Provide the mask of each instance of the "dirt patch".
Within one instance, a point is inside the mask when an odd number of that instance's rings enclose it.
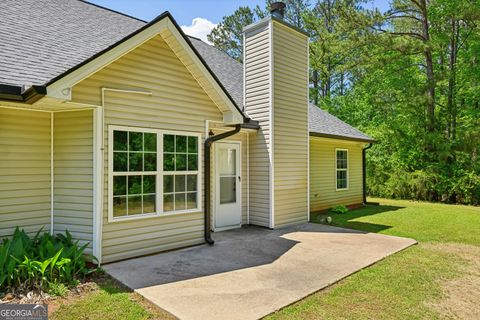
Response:
[[[455,319],[480,319],[480,247],[470,245],[458,244],[427,244],[426,247],[450,253],[468,262],[461,268],[461,275],[453,279],[441,283],[443,296],[441,299],[429,304],[427,304],[446,318]]]

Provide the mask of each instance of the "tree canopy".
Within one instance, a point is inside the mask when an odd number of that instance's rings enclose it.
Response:
[[[480,26],[480,3],[475,0],[393,0],[385,13],[371,8],[364,0],[319,0],[315,1],[288,1],[287,21],[307,30],[310,35],[310,98],[315,104],[369,134],[379,142],[368,153],[368,192],[372,195],[388,197],[475,204],[480,203]],[[241,62],[242,52],[242,27],[264,17],[267,9],[243,7],[224,19],[208,38],[217,47]]]

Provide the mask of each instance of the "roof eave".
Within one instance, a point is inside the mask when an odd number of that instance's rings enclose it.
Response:
[[[334,139],[341,140],[352,141],[359,142],[372,143],[376,143],[377,141],[373,139],[368,138],[364,138],[345,136],[337,135],[333,134],[329,134],[314,132],[310,131],[309,135],[311,136],[318,137]]]
[[[47,91],[45,86],[41,86],[35,85],[32,86],[26,90],[21,86],[17,86],[0,84],[0,101],[9,101],[22,102],[32,104],[40,99],[45,96]]]

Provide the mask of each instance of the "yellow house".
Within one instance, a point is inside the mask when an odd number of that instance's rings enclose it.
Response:
[[[104,263],[207,242],[213,244],[211,233],[252,224],[272,229],[309,221],[310,212],[325,210],[336,205],[356,206],[364,203],[364,151],[374,140],[308,102],[308,35],[283,21],[281,11],[245,28],[243,65],[198,39],[186,36],[167,11],[148,23],[108,9],[77,0],[53,0],[44,5],[34,1],[12,1],[0,6],[0,36],[3,40],[0,61],[0,238],[10,236],[17,225],[32,234],[42,228],[53,233],[69,230],[77,240],[89,244],[89,252]]]

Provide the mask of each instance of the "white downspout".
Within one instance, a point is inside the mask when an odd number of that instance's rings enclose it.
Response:
[[[50,114],[50,178],[51,188],[50,193],[51,191],[50,204],[50,234],[53,235],[54,233],[54,113],[53,110]]]

